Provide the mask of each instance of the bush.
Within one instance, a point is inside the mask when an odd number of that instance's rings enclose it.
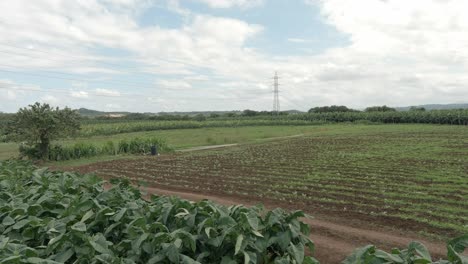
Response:
[[[159,152],[165,152],[172,151],[172,148],[169,147],[164,140],[157,138],[144,138],[146,139],[139,138],[135,138],[130,140],[121,140],[118,145],[118,154],[125,154],[129,153],[134,154],[149,154],[152,146],[156,146]]]

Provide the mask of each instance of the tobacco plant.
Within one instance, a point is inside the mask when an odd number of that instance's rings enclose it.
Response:
[[[173,197],[152,196],[149,200],[143,199],[141,192],[122,179],[113,181],[111,187],[94,175],[83,175],[67,172],[53,172],[45,168],[37,169],[26,162],[8,162],[0,162],[0,263],[224,263],[318,263],[314,258],[305,255],[306,247],[313,253],[313,243],[309,238],[310,228],[298,219],[305,216],[299,211],[288,213],[280,209],[266,212],[260,206],[249,208],[240,205],[228,207],[218,205],[206,200],[197,203]]]

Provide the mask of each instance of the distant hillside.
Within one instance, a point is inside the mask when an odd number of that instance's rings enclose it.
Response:
[[[435,110],[454,109],[468,109],[468,103],[466,104],[434,104],[418,105],[414,107],[423,107],[427,110]],[[394,108],[398,110],[396,111],[407,111],[413,106],[408,106],[406,107],[396,107]]]
[[[130,112],[106,112],[88,109],[84,108],[81,108],[76,111],[82,116],[87,117],[110,116],[121,116],[130,114]]]
[[[218,114],[220,115],[228,113],[241,113],[241,111],[199,111],[183,112],[179,112],[175,111],[177,112],[159,112],[155,114],[160,115],[184,115],[193,116],[201,114],[203,115]]]

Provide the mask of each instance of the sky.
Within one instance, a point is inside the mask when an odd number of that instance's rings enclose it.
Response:
[[[19,108],[38,101],[61,107],[86,108],[107,111],[157,112],[165,111],[271,110],[273,106],[273,77],[276,71],[280,77],[280,104],[282,110],[307,110],[312,107],[330,105],[344,105],[358,109],[374,105],[402,106],[439,103],[468,103],[468,15],[468,1],[464,0],[163,0],[16,0],[0,2],[0,112],[16,112]]]

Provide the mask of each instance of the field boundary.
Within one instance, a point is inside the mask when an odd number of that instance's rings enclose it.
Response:
[[[251,143],[271,141],[284,139],[295,138],[303,136],[305,136],[305,134],[299,134],[295,135],[278,137],[272,137],[268,138],[256,139],[253,141],[242,143],[225,144],[217,145],[210,145],[193,147],[185,148],[176,150],[176,152],[186,152],[197,151],[215,149],[221,148],[232,147]]]

